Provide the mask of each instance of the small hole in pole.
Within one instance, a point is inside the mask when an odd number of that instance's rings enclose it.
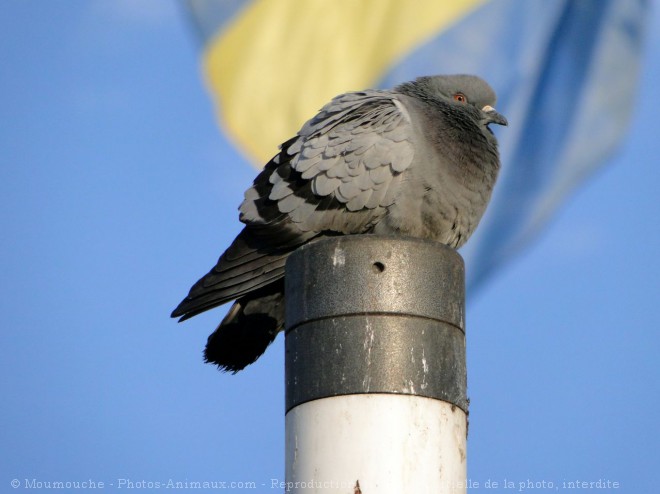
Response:
[[[372,266],[372,269],[374,273],[379,274],[377,273],[381,273],[385,270],[385,266],[383,263],[379,262],[374,262]]]

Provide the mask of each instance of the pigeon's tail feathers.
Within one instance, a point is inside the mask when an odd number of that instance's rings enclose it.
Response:
[[[204,353],[205,362],[217,365],[221,370],[236,373],[255,361],[260,357],[284,326],[284,287],[283,278],[237,300],[214,332],[209,336]]]

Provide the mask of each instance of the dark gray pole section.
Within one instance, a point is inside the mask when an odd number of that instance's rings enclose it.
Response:
[[[323,239],[300,248],[289,257],[286,267],[286,411],[310,401],[333,396],[372,393],[416,395],[445,401],[467,412],[464,310],[464,264],[460,255],[450,248],[435,242],[416,239],[367,235],[358,235]]]

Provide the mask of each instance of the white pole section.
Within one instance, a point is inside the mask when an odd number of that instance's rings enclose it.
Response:
[[[286,491],[300,493],[400,493],[405,492],[466,493],[466,452],[467,408],[464,319],[464,267],[462,259],[453,249],[431,241],[366,235],[330,238],[306,245],[289,257],[286,270]]]

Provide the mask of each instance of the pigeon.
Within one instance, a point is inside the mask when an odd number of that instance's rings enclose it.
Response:
[[[182,321],[230,301],[235,301],[215,331],[209,336],[204,355],[206,362],[215,364],[222,370],[236,373],[257,360],[284,327],[284,287],[285,261],[293,251],[312,240],[333,235],[372,234],[403,236],[434,240],[456,249],[466,242],[477,226],[489,202],[500,166],[497,141],[488,124],[507,125],[507,119],[494,109],[496,97],[491,87],[479,77],[470,75],[423,76],[389,90],[372,89],[341,94],[330,101],[291,138],[282,144],[279,151],[257,176],[239,208],[239,218],[245,227],[209,272],[193,285],[187,296],[171,314]]]

